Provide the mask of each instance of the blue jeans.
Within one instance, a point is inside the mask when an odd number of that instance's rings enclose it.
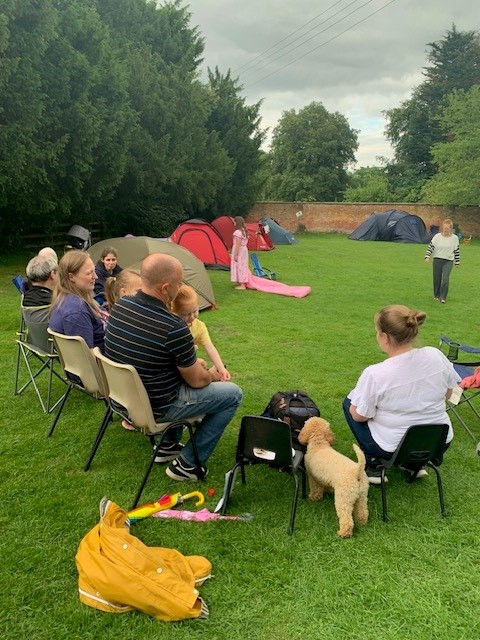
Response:
[[[387,452],[380,448],[374,440],[371,433],[367,422],[357,422],[352,416],[349,411],[351,404],[350,398],[346,397],[343,402],[343,409],[347,423],[350,428],[360,447],[365,454],[368,464],[375,458],[380,458],[388,459],[392,457],[393,452]]]
[[[185,384],[181,385],[177,398],[160,419],[165,421],[169,421],[201,415],[205,416],[195,431],[194,437],[200,460],[203,465],[211,455],[217,443],[236,411],[243,397],[242,390],[236,384],[229,382],[213,382],[202,388],[192,388]],[[181,456],[190,466],[194,466],[194,458],[192,444],[188,442],[182,452]],[[170,430],[169,435],[178,442],[182,434],[182,428],[176,430]]]

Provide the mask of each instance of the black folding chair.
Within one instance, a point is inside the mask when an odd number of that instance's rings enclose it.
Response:
[[[445,518],[445,508],[442,482],[438,467],[442,464],[449,424],[422,424],[411,426],[406,432],[393,455],[390,459],[380,459],[381,469],[381,481],[383,520],[388,522],[385,473],[387,469],[394,467],[402,467],[411,470],[408,477],[408,483],[413,482],[419,470],[426,466],[432,469],[436,474],[441,516]]]
[[[286,472],[293,477],[295,483],[288,532],[291,536],[293,532],[298,500],[299,487],[298,472],[302,475],[302,496],[306,498],[306,474],[303,464],[304,453],[293,448],[290,427],[285,422],[265,417],[247,415],[242,418],[236,452],[236,463],[227,476],[228,480],[226,486],[220,513],[225,514],[237,471],[240,467],[242,483],[246,485],[245,466],[250,465],[267,465],[277,470]]]

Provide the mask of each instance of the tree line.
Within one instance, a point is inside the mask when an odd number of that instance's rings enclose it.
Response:
[[[88,225],[90,221],[103,222],[112,235],[130,233],[162,236],[169,234],[180,220],[198,215],[213,217],[225,213],[246,214],[258,196],[258,172],[262,159],[260,148],[265,134],[260,128],[259,104],[247,105],[240,95],[241,87],[231,75],[209,70],[208,82],[201,82],[198,74],[205,42],[195,27],[190,26],[190,13],[177,1],[160,6],[148,0],[4,0],[0,13],[0,234],[10,245],[32,229],[51,230],[66,222]]]
[[[0,230],[4,246],[15,246],[21,236],[34,230],[49,231],[66,224],[103,223],[111,236],[128,233],[166,236],[185,218],[247,214],[255,201],[262,199],[297,201],[428,201],[438,204],[478,204],[478,138],[480,134],[480,44],[477,32],[458,32],[454,25],[442,40],[431,44],[424,81],[402,105],[387,112],[387,136],[396,152],[393,160],[353,171],[359,135],[341,113],[329,113],[320,102],[284,112],[273,132],[270,151],[261,150],[266,134],[260,122],[261,101],[249,106],[242,97],[240,80],[214,68],[203,83],[199,76],[205,42],[180,0],[159,5],[151,0],[4,0],[0,12]]]

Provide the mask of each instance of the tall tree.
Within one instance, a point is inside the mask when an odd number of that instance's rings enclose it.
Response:
[[[344,200],[347,202],[390,202],[394,200],[393,195],[389,189],[388,178],[385,167],[362,167],[354,171],[349,177],[349,185],[345,191]]]
[[[356,161],[354,154],[358,146],[357,132],[349,126],[345,117],[338,112],[329,113],[321,103],[313,102],[296,113],[294,109],[284,112],[277,126],[274,130],[269,158],[270,174],[266,190],[267,196],[273,199],[296,201],[332,201],[343,198],[343,194],[348,182],[347,167]]]
[[[221,214],[243,215],[248,212],[258,197],[260,185],[258,172],[261,161],[260,147],[266,135],[260,128],[260,102],[253,105],[246,105],[245,101],[240,95],[242,88],[236,80],[232,79],[229,71],[224,77],[216,67],[215,72],[209,71],[209,81],[208,86],[213,107],[207,122],[207,129],[217,135],[220,142],[227,153],[231,170],[226,180],[217,193],[214,201],[203,214],[206,218],[213,218]]]
[[[34,204],[36,187],[42,179],[42,168],[56,151],[37,136],[45,110],[42,89],[42,59],[56,33],[57,14],[49,0],[39,3],[34,0],[19,2],[15,0],[5,0],[0,11],[0,232],[4,245],[14,238],[12,228],[18,236],[28,228],[28,220],[24,213],[28,211],[35,212]]]
[[[111,207],[123,231],[156,235],[168,235],[179,221],[188,217],[191,212],[204,208],[214,201],[216,194],[230,175],[231,167],[227,152],[222,146],[216,133],[208,131],[207,123],[213,104],[210,93],[198,80],[198,66],[203,48],[203,41],[196,28],[190,27],[190,14],[176,2],[159,7],[155,3],[142,0],[120,0],[126,14],[119,12],[118,1],[99,1],[104,19],[110,26],[117,45],[122,48],[129,74],[128,89],[132,106],[138,118],[130,149],[128,166]]]
[[[424,68],[425,81],[415,89],[411,98],[398,107],[385,112],[389,122],[386,128],[386,134],[395,150],[395,158],[389,170],[391,180],[398,198],[414,201],[420,198],[421,189],[424,182],[434,174],[436,169],[432,161],[431,148],[444,139],[437,117],[448,94],[456,89],[467,89],[480,82],[480,39],[475,31],[459,32],[454,25],[439,42],[429,43],[430,50],[427,56],[429,66]]]
[[[475,85],[468,91],[459,90],[449,95],[447,102],[439,117],[439,124],[448,141],[434,145],[432,152],[433,159],[439,170],[425,185],[423,192],[424,199],[429,202],[445,205],[480,205],[480,85]]]

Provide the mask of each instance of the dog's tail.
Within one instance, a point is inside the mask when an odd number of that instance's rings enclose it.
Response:
[[[358,462],[357,469],[357,479],[360,480],[360,478],[365,469],[366,461],[365,455],[358,445],[354,443],[353,448],[357,457]]]

